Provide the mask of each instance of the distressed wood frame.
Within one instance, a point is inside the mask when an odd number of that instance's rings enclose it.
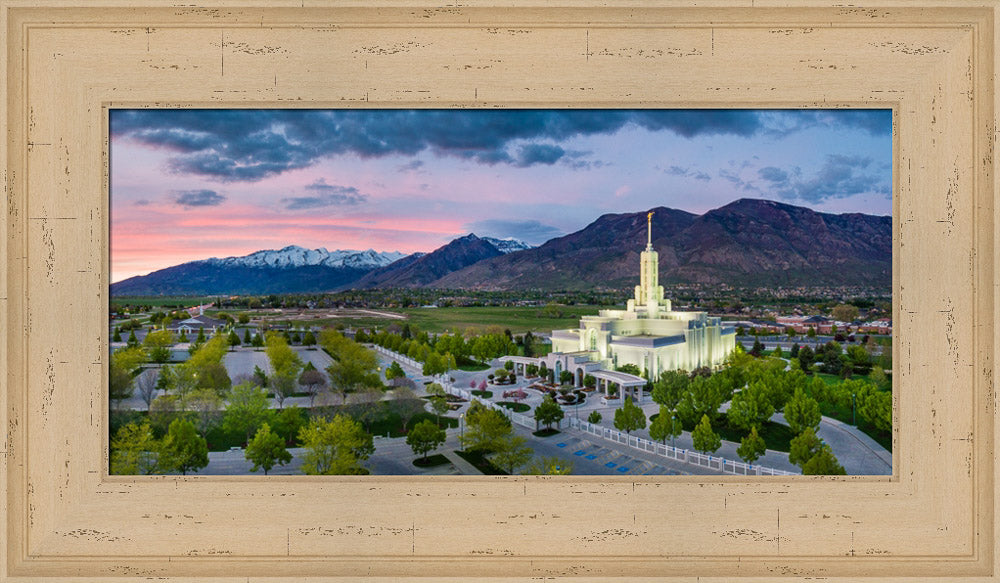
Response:
[[[5,269],[0,270],[0,358],[5,439],[0,479],[5,504],[0,531],[0,577],[6,581],[96,580],[119,576],[245,581],[261,578],[456,578],[691,579],[699,577],[838,578],[997,580],[996,402],[993,381],[997,354],[994,142],[997,2],[867,2],[864,7],[839,7],[823,2],[643,2],[609,8],[591,1],[476,3],[444,8],[407,0],[390,3],[208,0],[180,8],[159,0],[112,0],[95,9],[84,0],[0,0],[4,55],[1,81],[5,204],[0,232]],[[891,107],[894,111],[894,475],[834,478],[638,477],[108,477],[106,432],[108,244],[107,107]]]

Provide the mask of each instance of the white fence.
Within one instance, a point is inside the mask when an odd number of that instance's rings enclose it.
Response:
[[[380,346],[372,344],[371,347],[375,352],[398,361],[402,364],[415,368],[422,371],[423,369],[423,364],[413,359]]]
[[[474,395],[470,391],[454,387],[446,376],[439,375],[434,378],[444,389],[447,393],[470,401],[475,401],[491,409],[499,411],[509,418],[515,424],[536,431],[538,428],[538,422],[531,416],[513,412],[510,410],[497,404]]]
[[[796,475],[792,472],[759,466],[715,456],[707,455],[663,444],[639,437],[630,435],[614,429],[593,424],[571,417],[568,421],[569,427],[578,429],[586,434],[642,451],[670,459],[719,471],[726,474],[745,475]]]

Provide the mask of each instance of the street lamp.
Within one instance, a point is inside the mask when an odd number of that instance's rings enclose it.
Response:
[[[460,432],[461,436],[460,439],[464,439],[464,425],[465,427],[464,421],[465,413],[461,413],[463,414],[460,414]]]
[[[673,413],[672,416],[671,435],[671,439],[672,443],[671,444],[672,448],[676,449],[675,445],[676,429],[676,424],[677,418],[676,413]]]
[[[856,394],[852,392],[852,425],[856,425],[856,419],[855,398]]]

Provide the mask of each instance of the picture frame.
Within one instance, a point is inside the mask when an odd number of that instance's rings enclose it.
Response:
[[[0,478],[4,499],[0,580],[100,580],[117,577],[234,581],[452,578],[622,580],[765,577],[771,579],[997,579],[996,357],[996,20],[997,2],[877,1],[853,8],[826,2],[645,2],[609,7],[590,0],[478,2],[442,7],[411,0],[373,4],[308,0],[216,0],[181,6],[154,0],[122,0],[97,8],[82,0],[0,0],[0,25],[5,32],[2,95],[5,269],[0,272],[0,316],[4,441]],[[893,227],[894,411],[892,475],[763,477],[451,476],[108,476],[107,422],[109,182],[107,110],[112,107],[889,107],[893,109]]]

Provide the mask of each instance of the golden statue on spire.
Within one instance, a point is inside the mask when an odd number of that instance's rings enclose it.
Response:
[[[652,216],[654,215],[654,211],[650,211],[647,215],[647,222],[650,223],[651,221]]]

